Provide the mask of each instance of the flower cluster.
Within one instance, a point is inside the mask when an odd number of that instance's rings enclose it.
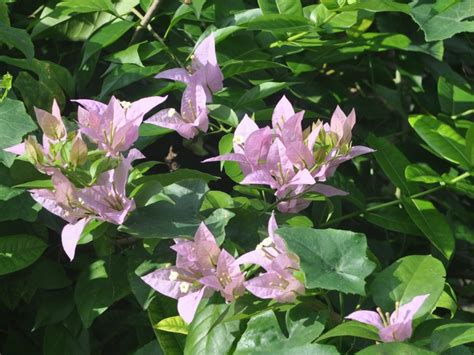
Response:
[[[274,109],[272,117],[272,127],[259,128],[254,121],[246,115],[236,129],[233,141],[233,153],[223,155],[205,160],[205,162],[224,161],[234,161],[238,162],[245,177],[241,183],[267,185],[276,190],[275,195],[278,201],[278,209],[282,212],[296,213],[307,207],[311,202],[301,197],[308,192],[316,192],[326,196],[344,195],[345,192],[322,183],[332,176],[340,164],[359,155],[372,152],[372,149],[362,146],[352,146],[351,137],[351,131],[355,124],[355,114],[354,110],[347,117],[339,107],[337,107],[329,124],[318,121],[309,128],[303,131],[302,126],[304,111],[295,112],[290,102],[283,96]]]
[[[145,157],[136,149],[130,149],[138,137],[138,130],[145,114],[167,98],[157,96],[142,99],[133,103],[121,102],[113,96],[108,105],[92,100],[76,100],[81,106],[78,110],[79,130],[68,133],[55,100],[51,113],[35,108],[38,123],[43,132],[42,144],[39,144],[34,136],[30,136],[21,144],[5,149],[6,151],[19,155],[25,155],[39,171],[50,176],[54,188],[30,189],[31,196],[46,209],[68,222],[61,234],[63,248],[70,259],[74,258],[76,246],[87,223],[94,219],[119,225],[124,222],[129,212],[135,209],[135,202],[126,196],[126,185],[132,161]],[[87,137],[91,144],[95,144],[97,149],[90,150],[87,143],[83,140],[83,136]],[[127,156],[122,154],[128,150]]]
[[[401,306],[397,301],[395,305],[395,310],[392,314],[386,313],[384,314],[380,308],[377,308],[377,312],[371,311],[357,311],[350,314],[346,318],[374,326],[378,329],[380,338],[384,342],[401,342],[409,339],[412,335],[412,322],[415,315],[429,296],[429,294],[414,297],[411,301]]]
[[[219,248],[214,237],[205,224],[201,223],[192,241],[177,238],[171,248],[177,253],[176,265],[156,270],[142,277],[143,281],[160,293],[178,300],[178,311],[180,315],[186,322],[190,323],[202,298],[207,298],[217,291],[224,297],[227,302],[231,302],[243,294],[245,289],[258,297],[265,299],[273,299],[279,302],[293,302],[298,294],[304,294],[304,285],[293,276],[293,272],[299,270],[299,261],[296,255],[288,251],[282,238],[274,234],[277,227],[273,214],[268,225],[269,236],[254,250],[236,259],[225,250]],[[246,282],[240,268],[240,264],[255,264],[264,268],[266,272]]]
[[[187,69],[181,68],[170,69],[158,74],[155,78],[159,79],[162,78],[182,82],[187,85],[182,97],[180,114],[173,108],[161,110],[146,121],[147,123],[175,130],[183,137],[187,139],[192,139],[200,132],[207,132],[209,123],[208,119],[206,103],[212,102],[212,94],[223,88],[223,75],[218,65],[215,49],[215,40],[212,33],[200,43],[192,56],[192,63]]]

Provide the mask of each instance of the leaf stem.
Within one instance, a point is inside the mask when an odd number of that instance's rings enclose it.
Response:
[[[353,212],[343,216],[331,220],[319,226],[321,227],[326,227],[348,219],[359,216],[365,213],[374,211],[399,204],[401,202],[401,198],[391,201],[375,205],[359,211]],[[446,183],[430,189],[408,196],[408,198],[412,199],[422,197],[442,189],[452,184],[454,184],[472,175],[470,172],[465,172]]]
[[[185,68],[184,64],[178,59],[166,44],[162,38],[154,31],[152,27],[149,23],[147,25],[143,25],[141,24],[145,22],[145,16],[143,16],[140,12],[133,8],[132,13],[136,15],[142,21],[137,25],[141,28],[146,29],[163,47],[167,53],[179,67]],[[150,19],[149,22],[151,20],[151,16],[150,15]],[[150,9],[146,12],[150,11]]]

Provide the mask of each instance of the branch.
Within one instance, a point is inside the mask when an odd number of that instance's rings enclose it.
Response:
[[[149,8],[143,17],[141,17],[140,26],[136,28],[136,29],[131,39],[129,44],[131,45],[139,41],[142,35],[143,35],[143,31],[146,30],[147,27],[151,20],[153,16],[153,15],[158,8],[160,4],[161,0],[153,0]]]

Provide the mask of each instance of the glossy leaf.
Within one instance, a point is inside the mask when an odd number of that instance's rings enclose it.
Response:
[[[12,235],[0,237],[0,275],[3,275],[17,271],[29,266],[37,260],[45,250],[47,245],[43,240],[31,235]]]
[[[370,291],[376,304],[382,308],[385,312],[394,310],[394,306],[397,301],[403,304],[409,302],[415,297],[419,295],[426,294],[430,295],[417,314],[420,316],[431,311],[437,302],[444,288],[444,279],[446,272],[441,262],[430,255],[413,255],[401,258],[385,269],[376,275],[374,280],[370,286]]]
[[[316,344],[312,344],[304,339],[300,339],[296,336],[291,336],[288,338],[284,336],[281,330],[276,317],[273,311],[267,311],[251,318],[247,325],[246,329],[238,343],[234,354],[239,355],[251,353],[258,354],[287,354],[290,352],[298,353],[339,354],[333,346]]]
[[[425,141],[428,146],[445,159],[463,166],[468,166],[469,162],[465,152],[465,139],[460,135],[450,126],[441,122],[435,118],[430,116],[419,115],[417,116],[411,116],[409,120],[410,123],[420,137]]]
[[[32,42],[28,34],[25,30],[12,27],[0,21],[0,43],[6,44],[7,46],[16,48],[22,52],[26,58],[31,59],[34,57],[34,47]]]
[[[412,345],[404,343],[396,342],[391,343],[384,343],[370,346],[363,350],[356,353],[356,354],[361,355],[367,355],[390,354],[418,355],[435,355],[435,353],[431,351]]]
[[[453,0],[438,0],[433,6],[432,2],[424,0],[417,0],[410,3],[411,8],[410,13],[414,20],[424,32],[426,41],[442,40],[450,37],[457,33],[466,32],[474,32],[474,22],[468,19],[474,15],[474,9],[471,2],[467,0],[451,1]]]
[[[101,260],[97,260],[81,273],[77,282],[74,293],[74,298],[80,317],[85,328],[89,328],[92,324],[95,318],[107,310],[107,308],[130,292],[126,275],[126,265],[123,261],[121,256],[115,256],[108,262]]]
[[[319,342],[331,338],[343,336],[357,337],[376,341],[380,341],[377,328],[373,326],[363,323],[356,321],[345,321],[325,333],[316,340]]]
[[[214,304],[210,303],[206,304],[202,303],[189,327],[189,331],[184,350],[184,355],[199,354],[223,354],[229,351],[236,337],[239,330],[239,320],[223,322],[220,321],[225,313],[229,310],[229,306],[225,304]]]
[[[439,327],[434,330],[431,336],[431,349],[437,353],[440,353],[457,346],[470,343],[471,345],[474,341],[474,323],[462,323],[460,324],[449,324],[443,325]]]
[[[329,290],[337,290],[346,293],[365,294],[365,279],[375,268],[375,264],[368,260],[366,239],[363,234],[347,231],[330,229],[320,230],[308,228],[280,228],[278,232],[286,241],[289,248],[299,256],[302,270],[305,274],[305,284],[307,288],[321,288]]]
[[[23,104],[19,101],[6,98],[0,105],[0,161],[7,166],[11,166],[15,155],[3,151],[3,149],[20,143],[24,135],[36,129],[37,127],[33,121],[26,112]],[[11,120],[11,117],[15,117],[15,120]]]
[[[405,194],[413,194],[419,192],[417,185],[406,180],[405,173],[405,169],[410,163],[400,150],[384,138],[378,138],[372,135],[369,138],[369,143],[372,148],[377,150],[374,154],[377,161],[385,173],[390,179],[394,185],[400,188]]]
[[[455,245],[454,237],[450,227],[446,219],[436,208],[430,201],[417,199],[402,198],[402,202],[405,209],[412,220],[423,233],[438,250],[448,259],[449,259],[454,251]]]

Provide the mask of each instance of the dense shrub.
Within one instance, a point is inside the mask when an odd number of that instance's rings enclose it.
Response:
[[[473,283],[474,267],[474,177],[474,87],[474,6],[472,0],[318,0],[86,0],[42,1],[0,0],[0,96],[0,353],[5,354],[339,354],[470,354],[474,349]]]

